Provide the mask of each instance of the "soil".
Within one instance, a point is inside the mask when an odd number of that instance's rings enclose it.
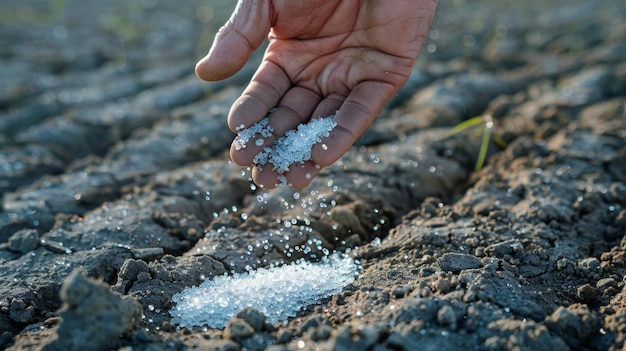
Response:
[[[626,4],[621,1],[441,1],[437,19],[410,80],[345,157],[327,169],[307,188],[298,192],[284,186],[267,192],[250,184],[250,172],[229,164],[227,151],[233,137],[225,124],[229,107],[254,72],[262,49],[238,75],[223,82],[205,83],[193,76],[194,62],[207,51],[213,34],[235,6],[231,1],[30,1],[4,0],[0,17],[0,194],[0,349],[19,350],[356,350],[622,350],[626,337],[626,26]],[[180,328],[171,322],[172,295],[207,278],[303,259],[315,261],[327,252],[348,250],[361,266],[355,282],[284,323],[269,324],[261,313],[247,308],[233,317],[225,329]],[[484,131],[491,132],[485,167],[475,170]],[[451,128],[476,116],[484,116],[480,126],[450,136]]]

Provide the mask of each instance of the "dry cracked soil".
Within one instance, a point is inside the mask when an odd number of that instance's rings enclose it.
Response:
[[[193,76],[194,63],[208,49],[212,36],[234,7],[233,1],[182,1],[3,0],[0,17],[0,349],[19,350],[545,350],[623,350],[626,337],[626,18],[626,3],[617,0],[579,1],[441,0],[436,21],[408,83],[379,115],[374,125],[341,160],[324,171],[307,189],[297,191],[284,187],[268,191],[252,186],[248,172],[229,164],[227,150],[233,136],[225,125],[228,109],[256,68],[261,52],[239,74],[223,82],[205,83]],[[347,250],[361,265],[355,282],[282,323],[271,324],[255,309],[242,309],[223,330],[205,327],[179,328],[171,319],[172,296],[209,278],[300,260],[315,260],[328,252]],[[451,136],[452,127],[481,115],[481,124]],[[475,171],[484,135],[490,136],[485,166]]]

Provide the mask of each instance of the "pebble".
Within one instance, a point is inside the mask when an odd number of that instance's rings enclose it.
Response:
[[[602,291],[606,290],[607,288],[612,287],[614,288],[617,287],[617,282],[615,279],[608,277],[610,278],[605,278],[598,280],[598,282],[596,284],[596,288]]]
[[[19,253],[26,253],[31,251],[35,249],[39,246],[39,235],[37,231],[32,229],[23,229],[18,231],[14,234],[8,239],[8,250]]]
[[[224,337],[228,339],[235,340],[240,340],[249,337],[253,335],[255,331],[253,327],[245,320],[237,317],[233,317],[229,322],[224,331]]]
[[[585,284],[577,288],[577,296],[580,300],[585,302],[589,302],[595,299],[596,295],[596,290],[589,284]]]
[[[485,252],[494,257],[502,257],[506,255],[510,255],[517,251],[523,250],[522,242],[516,239],[506,241],[490,245],[485,248]]]
[[[302,323],[299,329],[299,335],[301,335],[308,331],[309,329],[313,329],[323,325],[328,325],[329,323],[327,319],[325,317],[321,316],[317,316],[312,318],[311,318]]]
[[[403,298],[407,296],[411,291],[411,286],[407,285],[398,285],[400,286],[396,286],[392,291],[392,295],[396,298]]]
[[[10,304],[9,316],[13,321],[24,324],[32,322],[34,317],[34,310],[33,306],[29,306],[24,300],[20,299],[13,299]]]
[[[292,339],[293,335],[293,333],[288,329],[280,329],[277,334],[276,338],[276,342],[280,344],[284,344],[288,342]]]
[[[264,314],[259,311],[252,308],[245,308],[236,314],[235,316],[247,322],[254,330],[258,332],[263,331],[267,318]]]
[[[578,266],[584,270],[592,272],[596,272],[600,270],[601,266],[600,262],[597,258],[593,257],[590,257],[583,259],[578,262]]]
[[[444,271],[459,272],[466,269],[473,269],[482,267],[483,265],[482,261],[478,258],[472,255],[467,254],[455,253],[447,253],[440,257],[437,261],[440,267]]]
[[[450,329],[455,330],[457,326],[457,320],[456,315],[452,307],[448,305],[443,305],[439,310],[437,314],[437,320],[440,326],[449,327]]]
[[[148,248],[132,249],[131,252],[134,258],[138,260],[151,261],[159,258],[163,256],[164,252],[163,248],[159,247],[155,247],[151,248]]]
[[[439,292],[444,294],[450,291],[450,290],[452,286],[450,279],[444,278],[439,278],[436,283],[436,288]]]

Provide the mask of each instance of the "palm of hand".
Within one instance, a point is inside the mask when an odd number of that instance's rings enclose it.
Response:
[[[211,68],[217,66],[218,55],[237,54],[228,52],[229,47],[218,42],[242,43],[248,47],[237,48],[248,55],[261,43],[258,33],[248,34],[245,28],[260,26],[269,30],[269,43],[263,61],[249,85],[232,108],[229,117],[229,126],[236,132],[242,125],[248,127],[263,118],[269,109],[276,108],[268,117],[276,138],[313,118],[328,116],[338,110],[335,119],[337,126],[325,142],[328,147],[315,146],[312,151],[312,159],[301,166],[294,166],[284,176],[293,187],[305,187],[319,171],[320,167],[329,165],[336,161],[371,124],[378,112],[393,94],[406,82],[429,26],[436,3],[412,0],[390,0],[310,1],[276,0],[272,2],[259,1],[256,5],[242,1],[231,20],[217,37],[218,43],[204,61],[200,62],[197,70],[200,77],[211,79]],[[237,164],[248,166],[261,148],[252,145],[243,149],[231,147],[231,157]],[[277,184],[277,174],[267,166],[261,171],[256,167],[253,172],[254,181],[269,188]],[[239,68],[230,68],[231,74]]]

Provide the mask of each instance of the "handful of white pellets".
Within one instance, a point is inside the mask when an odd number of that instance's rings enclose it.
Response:
[[[283,136],[278,139],[270,146],[264,148],[253,160],[253,164],[260,169],[269,163],[273,166],[272,170],[280,174],[286,173],[293,164],[302,164],[306,161],[311,160],[311,152],[314,145],[321,142],[322,138],[327,137],[337,124],[333,119],[334,115],[326,117],[310,120],[308,123],[300,124],[296,130],[290,130]],[[260,121],[245,129],[240,132],[235,140],[235,148],[238,150],[245,148],[250,139],[259,134],[260,138],[255,141],[256,146],[263,146],[265,142],[263,138],[267,138],[272,136],[273,129],[269,124],[269,119],[266,117]]]

